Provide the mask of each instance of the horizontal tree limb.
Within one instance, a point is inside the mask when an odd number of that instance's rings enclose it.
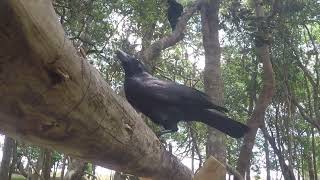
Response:
[[[78,55],[72,44],[66,37],[52,6],[51,1],[47,0],[1,0],[0,5],[0,98],[0,131],[11,136],[40,146],[52,148],[75,157],[83,159],[108,168],[140,176],[158,179],[191,180],[192,176],[191,171],[180,163],[177,158],[167,152],[153,132],[148,128],[140,117],[126,101],[114,93],[95,68]]]

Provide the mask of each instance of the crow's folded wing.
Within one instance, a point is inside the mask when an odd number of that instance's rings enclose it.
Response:
[[[209,96],[204,93],[193,88],[188,87],[184,85],[177,84],[173,82],[165,81],[157,79],[158,78],[151,78],[139,79],[138,82],[136,80],[135,84],[131,84],[131,88],[129,90],[131,94],[137,96],[137,98],[143,96],[145,100],[146,98],[151,101],[158,101],[162,103],[185,106],[186,107],[202,108],[211,109],[215,109],[219,111],[227,112],[228,110],[226,108],[213,104]]]

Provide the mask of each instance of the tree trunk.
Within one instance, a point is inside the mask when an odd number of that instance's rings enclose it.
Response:
[[[194,174],[195,171],[194,170],[194,165],[195,153],[195,149],[194,144],[192,144],[191,153],[191,170]]]
[[[302,173],[301,171],[302,175],[302,180],[304,180],[305,176],[304,163],[305,165],[304,160],[303,147],[301,147],[300,150],[300,156],[302,157],[301,160],[301,169]]]
[[[17,141],[14,141],[14,143],[12,151],[12,161],[10,166],[9,179],[10,180],[11,180],[12,174],[14,173],[17,166],[18,161],[17,150]]]
[[[286,163],[286,161],[284,155],[279,149],[276,144],[275,139],[269,135],[266,128],[265,127],[261,127],[261,129],[265,138],[266,138],[272,147],[279,160],[280,167],[285,180],[295,180],[295,175],[294,177],[293,169],[292,169],[289,164],[289,167]]]
[[[39,177],[37,175],[32,173],[32,170],[30,162],[28,160],[28,162],[26,166],[27,174],[27,179],[30,180],[37,180],[39,179],[35,179]]]
[[[64,178],[66,180],[82,180],[86,178],[82,177],[85,175],[85,171],[87,164],[85,161],[77,159],[71,159],[68,165],[68,170]]]
[[[55,162],[57,163],[53,163],[53,167],[52,178],[53,179],[55,180],[57,175],[57,171],[59,164],[59,162]]]
[[[250,164],[249,164],[246,170],[246,172],[245,176],[246,174],[245,178],[246,180],[250,180],[251,178],[251,171]]]
[[[5,136],[4,144],[3,149],[2,148],[3,154],[1,163],[0,172],[0,179],[3,180],[11,180],[9,179],[10,167],[10,163],[12,155],[12,152],[14,144],[14,140],[11,138],[7,136]]]
[[[50,176],[52,163],[52,152],[48,149],[44,149],[44,157],[42,165],[42,176],[44,180],[50,180]]]
[[[175,157],[166,151],[156,136],[147,126],[128,103],[114,93],[101,76],[98,71],[85,60],[78,55],[72,44],[66,37],[52,6],[51,1],[43,0],[1,0],[0,5],[0,82],[0,131],[17,138],[45,147],[52,148],[78,158],[86,160],[110,169],[122,171],[130,174],[157,179],[163,179],[188,180],[192,179],[192,173]]]
[[[41,175],[41,171],[43,167],[44,157],[45,159],[44,155],[45,157],[45,150],[44,148],[40,148],[40,152],[36,162],[35,164],[31,164],[32,167],[33,165],[33,169],[35,172],[33,178],[33,180],[38,180],[42,177],[40,177]],[[30,159],[31,158],[27,159],[30,160]]]
[[[258,128],[263,125],[265,112],[267,108],[271,102],[274,92],[275,79],[274,78],[269,49],[269,45],[265,43],[260,44],[256,46],[257,59],[263,64],[263,85],[262,90],[259,96],[255,107],[252,114],[247,123],[250,127],[250,131],[244,136],[243,144],[241,148],[240,153],[237,164],[237,169],[242,176],[244,176],[252,155],[252,148],[253,148]],[[259,0],[255,0],[256,9],[255,7],[256,17],[264,17],[264,11],[262,6],[262,2]],[[263,33],[262,29],[263,27],[258,28],[264,36],[264,39],[268,39],[268,33]]]
[[[313,168],[314,168],[313,164],[312,155],[311,157],[310,152],[307,152],[306,155],[308,166],[309,180],[316,180],[315,177],[315,172]]]
[[[64,180],[65,169],[66,165],[67,157],[69,156],[65,155],[64,156],[62,160],[62,165],[61,169],[60,180]]]
[[[270,170],[271,166],[270,157],[269,146],[267,138],[265,138],[264,146],[266,161],[266,172],[267,170],[266,174],[267,172],[266,177],[267,175],[266,180],[271,180]]]
[[[317,170],[317,159],[316,148],[315,135],[314,128],[312,128],[312,152],[313,165],[314,167],[313,166],[314,172],[314,176],[316,177],[313,177],[317,180],[318,179]]]
[[[205,92],[213,99],[216,104],[223,105],[223,85],[221,71],[221,64],[220,60],[221,54],[219,39],[219,20],[218,16],[219,12],[220,2],[219,0],[213,0],[205,2],[201,5],[201,18],[203,38],[203,44],[205,52],[205,61],[204,78]],[[212,155],[221,162],[224,163],[226,162],[226,156],[225,135],[219,131],[211,127],[208,127],[208,137],[207,135],[206,153],[208,158],[211,154]]]

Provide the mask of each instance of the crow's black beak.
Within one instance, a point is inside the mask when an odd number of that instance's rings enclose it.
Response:
[[[117,49],[116,54],[119,60],[123,63],[129,60],[129,58],[130,58],[128,54],[120,50],[118,50]]]

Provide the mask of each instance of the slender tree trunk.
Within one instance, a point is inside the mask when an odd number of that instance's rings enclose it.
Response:
[[[96,175],[96,165],[94,164],[92,164],[92,173],[93,175],[92,180],[94,180],[94,178]]]
[[[17,166],[18,161],[17,152],[17,141],[14,141],[14,143],[12,153],[12,161],[10,166],[9,179],[11,180],[12,174],[14,173]]]
[[[195,149],[193,144],[192,143],[191,156],[191,170],[194,174],[194,165],[195,153]]]
[[[197,155],[199,159],[199,168],[202,167],[203,161],[201,154],[201,150],[198,145],[196,137],[196,134],[195,134],[193,129],[190,127],[192,127],[192,123],[190,122],[187,123],[190,130],[190,134],[192,143],[194,149],[193,149],[194,151]]]
[[[294,157],[296,157],[295,160],[295,165],[297,173],[297,180],[300,180],[301,173],[300,168],[300,162],[302,157],[300,156],[299,155],[299,149],[297,143],[298,145],[297,141],[292,142],[295,144],[293,144],[294,146]]]
[[[64,180],[65,170],[66,165],[68,156],[66,155],[64,155],[62,162],[61,172],[60,179],[60,180]]]
[[[221,71],[221,64],[220,60],[221,56],[221,52],[219,40],[219,17],[218,17],[220,5],[220,0],[212,0],[210,1],[205,1],[201,6],[201,18],[203,37],[203,44],[205,52],[205,59],[204,80],[205,92],[213,99],[216,104],[223,105],[223,85]],[[226,156],[225,135],[219,131],[211,127],[208,127],[208,134],[207,138],[206,151],[207,157],[211,155],[217,158],[220,162],[225,163],[226,161]],[[226,179],[223,176],[222,179]]]
[[[308,166],[309,180],[316,180],[315,177],[315,172],[313,168],[314,167],[313,164],[312,156],[311,156],[310,152],[307,152],[306,155]]]
[[[295,177],[292,168],[286,164],[286,161],[284,156],[280,149],[277,147],[275,139],[269,135],[266,128],[265,127],[261,127],[262,133],[263,131],[264,136],[268,141],[272,147],[279,160],[280,167],[285,180],[295,180]]]
[[[48,149],[44,149],[44,158],[42,166],[42,176],[44,180],[50,180],[50,176],[52,163],[52,151],[51,151]]]
[[[254,144],[257,131],[259,127],[263,126],[264,122],[264,118],[265,112],[267,108],[271,102],[274,92],[274,87],[275,83],[271,61],[270,53],[268,44],[262,42],[261,44],[256,44],[256,48],[257,58],[263,65],[263,85],[262,90],[256,103],[256,105],[250,118],[247,123],[250,127],[250,131],[245,135],[242,147],[241,148],[240,153],[237,164],[237,169],[242,176],[244,176],[252,155],[252,151]],[[255,0],[255,9],[257,17],[264,17],[264,13],[263,4],[261,0]],[[263,27],[257,27],[264,39],[268,39],[269,35],[263,31]]]
[[[38,176],[34,174],[33,174],[31,166],[32,166],[30,163],[29,159],[28,162],[26,166],[27,175],[27,179],[30,180],[36,180],[34,179],[38,180]]]
[[[57,171],[59,165],[59,161],[55,163],[53,163],[53,168],[52,179],[56,180],[54,179],[56,179]]]
[[[296,179],[300,180],[301,178],[300,164],[300,162],[297,166],[297,172],[298,178]]]
[[[249,102],[248,111],[248,115],[251,116],[253,112],[254,108],[254,105],[257,101],[256,92],[257,94],[257,82],[258,66],[258,62],[257,64],[256,62],[254,71],[252,73],[249,87],[248,88]],[[251,161],[249,161],[249,163],[247,165],[246,172],[245,176],[246,180],[250,180],[251,178]]]
[[[312,152],[313,166],[315,179],[318,180],[317,169],[317,158],[316,149],[315,134],[313,126],[311,132],[312,130]]]
[[[35,173],[33,177],[34,180],[38,180],[42,177],[40,177],[43,169],[42,170],[45,159],[45,150],[44,148],[40,148],[40,152],[35,165],[34,166],[36,167],[32,167],[35,169]]]
[[[3,149],[2,148],[3,154],[1,163],[0,172],[0,180],[9,180],[10,164],[11,159],[12,155],[12,152],[14,144],[14,140],[11,138],[7,136],[5,136],[4,144]]]
[[[284,117],[284,121],[285,127],[283,128],[285,132],[285,133],[282,134],[286,134],[287,148],[287,158],[289,163],[288,166],[291,169],[288,171],[293,172],[294,165],[293,160],[294,157],[293,156],[292,148],[293,136],[292,130],[293,128],[292,121],[293,123],[292,112],[292,105],[291,98],[287,96],[286,101],[286,105],[287,113],[285,119]],[[285,67],[285,69],[288,69],[288,67]],[[287,73],[287,70],[285,70],[285,73]]]
[[[264,147],[266,160],[266,167],[267,175],[266,180],[271,180],[270,171],[271,165],[270,161],[270,157],[269,146],[268,141],[265,137]]]
[[[304,163],[304,156],[302,146],[300,149],[300,156],[302,157],[301,160],[301,166],[302,176],[302,180],[304,180],[305,176]]]

